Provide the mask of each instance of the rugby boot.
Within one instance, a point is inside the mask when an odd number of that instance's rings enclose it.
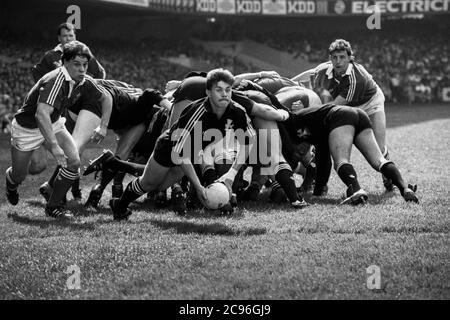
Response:
[[[367,202],[368,196],[366,192],[361,188],[357,191],[353,191],[353,188],[351,184],[347,189],[346,195],[345,198],[340,204],[350,204],[355,205],[364,204]]]
[[[8,180],[8,172],[7,171],[5,175],[6,179],[6,186],[5,190],[7,199],[9,203],[13,205],[17,205],[19,201],[19,194],[17,190],[18,188],[18,186],[12,183]],[[8,171],[10,169],[6,170]]]
[[[253,201],[257,201],[260,193],[261,188],[260,184],[256,182],[252,182],[250,185],[243,193],[242,199],[244,200]]]
[[[182,216],[187,214],[186,200],[186,196],[184,192],[183,192],[181,188],[174,188],[172,191],[171,202],[172,200],[172,205],[174,210],[177,214]]]
[[[404,189],[402,195],[406,202],[410,202],[419,203],[419,201],[417,196],[415,193],[417,190],[417,185],[413,185],[409,184],[407,188]]]
[[[71,218],[72,216],[72,215],[65,213],[62,207],[61,206],[53,207],[46,206],[45,209],[45,214],[50,217],[58,219],[64,219]]]
[[[92,189],[90,192],[88,199],[86,200],[85,207],[89,207],[90,206],[94,208],[97,208],[100,200],[102,196],[102,194],[104,190],[100,184],[96,184]]]
[[[113,213],[113,219],[116,221],[128,220],[129,217],[132,213],[133,212],[129,209],[123,210],[119,209],[119,206],[118,206],[120,199],[116,198],[112,198],[109,202],[110,207]]]
[[[114,154],[111,150],[107,149],[104,149],[102,154],[96,158],[90,161],[89,160],[89,165],[85,167],[85,169],[83,173],[83,177],[84,176],[91,174],[91,173],[101,171],[105,162],[113,158],[114,158]]]
[[[167,206],[168,202],[166,190],[162,191],[159,191],[155,194],[154,199],[155,206],[162,208]]]

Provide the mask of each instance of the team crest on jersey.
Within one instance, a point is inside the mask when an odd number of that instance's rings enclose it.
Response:
[[[233,121],[234,120],[228,119],[227,118],[227,123],[225,124],[225,128],[226,132],[228,130],[232,130],[234,126]]]

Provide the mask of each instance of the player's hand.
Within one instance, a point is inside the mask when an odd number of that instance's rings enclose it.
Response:
[[[106,136],[107,134],[107,128],[100,126],[98,126],[94,131],[91,137],[91,141],[95,142],[96,143],[101,143]]]
[[[229,176],[226,175],[229,173],[225,173],[224,175],[219,178],[219,179],[215,181],[218,182],[224,183],[227,188],[229,192],[231,198],[232,192],[232,186],[234,181],[234,177],[232,178]]]
[[[201,185],[200,185],[196,187],[196,190],[197,196],[201,202],[202,203],[204,204],[206,202],[207,198],[206,192],[206,188]]]
[[[288,119],[290,115],[288,111],[281,109],[279,109],[277,110],[279,115],[280,115],[280,120],[277,121],[284,121]]]
[[[55,159],[57,163],[57,165],[59,165],[64,168],[67,167],[67,158],[62,148],[57,144],[53,146],[52,145],[51,150],[50,150]]]

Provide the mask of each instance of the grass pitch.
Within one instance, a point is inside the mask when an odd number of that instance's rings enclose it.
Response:
[[[169,209],[157,209],[143,197],[132,205],[133,213],[128,222],[114,223],[107,204],[111,188],[106,189],[98,210],[88,210],[79,204],[69,201],[69,208],[76,217],[70,222],[55,221],[44,216],[44,200],[38,195],[38,186],[48,178],[54,167],[54,162],[49,155],[49,167],[43,174],[28,177],[20,188],[20,203],[15,207],[8,204],[4,196],[0,206],[0,299],[450,299],[450,190],[450,170],[448,165],[450,140],[450,105],[428,105],[423,106],[396,106],[387,108],[387,136],[392,158],[399,167],[406,181],[418,184],[419,205],[405,203],[398,192],[384,193],[380,175],[372,170],[355,148],[352,160],[358,173],[361,185],[369,194],[369,204],[359,207],[339,206],[338,202],[345,189],[334,172],[330,180],[328,197],[322,198],[305,197],[314,205],[303,210],[293,210],[288,205],[276,206],[266,201],[267,195],[259,203],[242,203],[234,216],[224,217],[202,211],[190,212],[187,217],[178,217]],[[0,159],[2,174],[10,164],[9,137],[2,135]],[[379,269],[380,287],[369,289],[375,275],[366,270],[371,265]],[[82,180],[84,202],[94,181],[91,176]],[[84,155],[84,161],[99,154],[102,150],[93,145]],[[105,145],[112,146],[112,134]],[[4,182],[1,182],[0,191],[4,195]],[[79,282],[73,277],[78,274]]]

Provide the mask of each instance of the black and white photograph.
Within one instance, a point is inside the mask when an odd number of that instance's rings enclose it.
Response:
[[[450,300],[450,0],[2,0],[0,4],[0,167],[3,178],[0,190],[0,300],[121,300],[172,301],[163,309],[168,318],[277,318],[292,302],[318,300]]]

